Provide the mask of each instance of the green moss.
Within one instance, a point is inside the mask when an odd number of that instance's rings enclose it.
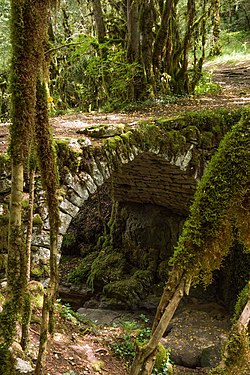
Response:
[[[190,275],[200,275],[204,283],[209,283],[211,280],[211,272],[220,266],[223,257],[227,254],[232,239],[231,224],[229,219],[236,211],[236,207],[240,206],[248,187],[249,181],[249,175],[245,172],[250,170],[250,152],[249,112],[248,111],[239,123],[235,125],[231,131],[227,133],[220,145],[219,149],[210,162],[208,167],[199,184],[194,198],[194,202],[190,209],[190,215],[184,226],[183,231],[171,262],[181,269],[186,271]]]
[[[43,222],[43,221],[40,215],[39,214],[35,214],[33,218],[33,226],[37,226],[38,228],[38,226],[42,226]]]
[[[237,301],[235,305],[235,309],[234,313],[233,322],[236,323],[236,322],[239,318],[250,296],[250,281],[242,290],[239,295]]]
[[[164,368],[165,366],[166,368],[166,364],[169,360],[169,353],[165,347],[164,348],[163,344],[159,343],[157,346],[156,358],[154,368],[157,372],[155,373],[160,374],[161,374]],[[170,373],[168,372],[167,372],[168,374]]]
[[[42,278],[46,278],[49,277],[49,267],[46,265],[40,265],[42,266],[37,266],[31,269],[31,276],[36,280],[38,280]]]
[[[29,201],[27,200],[23,200],[22,203],[22,208],[25,210],[27,210],[29,206]]]
[[[62,245],[65,250],[67,250],[67,254],[70,250],[74,245],[76,241],[75,235],[72,233],[67,233],[63,236],[63,240]]]
[[[203,149],[211,149],[213,147],[214,143],[214,136],[212,132],[210,131],[205,131],[207,132],[202,132],[200,139],[200,144]]]
[[[67,167],[68,171],[74,174],[78,172],[82,157],[82,151],[77,149],[77,150],[73,148],[69,145],[69,140],[65,140],[61,139],[60,140],[56,140],[55,146],[56,150],[58,166],[60,176],[63,176]]]
[[[0,154],[0,172],[3,172],[7,170],[10,170],[10,156],[7,154]]]
[[[150,288],[152,281],[152,275],[150,271],[144,270],[137,270],[133,276],[123,280],[115,281],[105,285],[103,289],[105,296],[116,299],[123,302],[126,306],[131,307],[135,307],[140,301],[148,292]]]
[[[106,248],[106,251],[101,250],[98,256],[94,261],[91,268],[91,273],[88,278],[87,282],[90,287],[94,289],[98,289],[102,288],[105,284],[116,281],[122,278],[125,272],[126,268],[126,260],[123,254],[114,252],[111,248],[111,252],[108,252]]]
[[[97,251],[89,254],[83,259],[77,268],[73,270],[68,274],[67,281],[77,285],[86,282],[89,276],[90,276],[92,265],[94,261],[98,256],[98,252]]]

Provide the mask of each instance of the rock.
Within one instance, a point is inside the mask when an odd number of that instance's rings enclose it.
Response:
[[[128,311],[117,311],[105,309],[97,308],[99,309],[79,308],[77,312],[84,315],[89,319],[93,321],[97,324],[104,325],[111,325],[115,323],[117,324],[121,321],[129,321],[138,320],[139,315],[140,317],[140,312],[133,313]]]
[[[162,343],[166,348],[170,348],[170,358],[177,365],[193,368],[198,367],[207,367],[211,368],[216,366],[220,360],[220,354],[221,348],[227,337],[229,323],[228,319],[225,315],[223,319],[217,317],[216,309],[213,310],[213,314],[211,314],[211,309],[209,304],[203,306],[205,311],[199,310],[195,310],[195,307],[189,306],[184,307],[171,322],[171,329],[166,337],[162,339]]]
[[[104,124],[106,125],[93,126],[89,126],[89,127],[78,130],[77,133],[82,134],[93,137],[94,138],[106,138],[121,134],[123,133],[125,129],[125,125],[123,124],[114,124],[116,125],[110,124]]]
[[[84,287],[80,287],[71,285],[70,287],[65,285],[60,285],[59,288],[59,295],[62,301],[62,302],[66,302],[72,304],[70,305],[76,307],[83,306],[85,302],[89,300],[92,296],[92,291],[90,288]]]
[[[16,371],[16,374],[33,374],[34,369],[31,365],[29,361],[24,360],[20,358],[16,358],[16,363],[15,367]]]
[[[65,213],[73,217],[78,213],[79,209],[79,207],[78,207],[69,201],[70,200],[65,199],[65,200],[61,202],[60,206],[60,210]]]
[[[217,366],[220,361],[221,357],[221,345],[214,345],[203,349],[203,350],[200,357],[200,365],[201,367],[205,367],[212,368]]]

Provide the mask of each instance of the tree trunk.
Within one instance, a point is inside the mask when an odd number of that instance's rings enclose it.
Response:
[[[40,331],[40,337],[39,350],[35,368],[34,375],[43,375],[44,373],[45,361],[46,357],[46,353],[48,338],[49,315],[49,313],[48,298],[46,292],[44,295],[43,304],[42,315]]]
[[[212,38],[211,45],[210,56],[217,56],[221,54],[222,50],[221,44],[220,41],[220,0],[212,0],[211,9],[212,17]]]
[[[143,69],[142,69],[140,45],[140,13],[141,9],[140,4],[140,0],[127,0],[127,58],[129,63],[133,64],[134,63],[138,65],[134,68],[136,71],[134,75],[134,80],[130,87],[130,91],[129,96],[131,100],[137,100],[144,95],[145,87],[145,81]]]
[[[150,96],[155,96],[156,92],[156,88],[153,69],[153,60],[152,62],[153,55],[152,55],[154,36],[153,30],[155,14],[154,3],[152,0],[148,0],[144,2],[142,7],[140,23],[141,23],[141,33],[142,39],[141,43],[142,57],[146,77],[147,89],[149,90]]]
[[[172,9],[174,0],[169,0],[165,2],[161,19],[161,23],[158,31],[156,36],[153,53],[153,63],[154,73],[157,78],[159,78],[160,70],[162,61],[162,57],[165,45],[167,40],[168,34],[169,21],[172,13]]]
[[[35,185],[35,170],[33,166],[30,167],[29,180],[29,201],[28,214],[27,223],[26,244],[26,274],[27,284],[30,280],[31,257],[31,243],[32,241],[33,223],[34,199]]]
[[[139,0],[127,0],[127,25],[128,33],[127,40],[128,38],[127,45],[127,51],[128,61],[131,63],[136,62],[140,62],[140,39],[139,18]]]
[[[42,179],[43,187],[46,193],[46,198],[49,215],[50,235],[50,279],[48,288],[44,296],[43,311],[41,327],[39,351],[36,367],[35,375],[40,375],[44,372],[44,367],[48,337],[48,333],[52,333],[54,324],[53,323],[53,314],[58,282],[58,261],[57,257],[58,253],[58,236],[60,221],[59,214],[58,195],[58,176],[55,158],[55,152],[53,148],[49,124],[47,104],[47,95],[46,84],[39,80],[37,84],[37,93],[36,116],[35,130],[37,147],[37,152]]]
[[[95,21],[96,28],[98,40],[99,43],[104,43],[106,35],[105,22],[104,24],[103,13],[102,8],[100,0],[92,0],[92,4],[94,17]]]
[[[190,90],[188,72],[188,55],[191,43],[191,39],[193,34],[193,27],[195,15],[195,0],[188,0],[187,7],[187,20],[186,31],[184,39],[182,56],[181,67],[179,74],[176,79],[177,83],[177,87],[176,90],[178,94],[184,94],[189,93]]]
[[[152,333],[151,337],[148,343],[143,346],[144,347],[139,348],[136,356],[132,365],[130,375],[150,375],[152,371],[154,365],[155,359],[155,355],[157,347],[173,316],[184,294],[185,290],[185,280],[183,277],[178,284],[178,282],[169,284],[167,288],[165,288],[166,295],[163,296],[162,300],[154,321]],[[169,289],[170,287],[174,288],[170,291]],[[171,295],[169,300],[169,291]]]
[[[214,369],[209,373],[212,375],[217,375],[222,374],[233,375],[242,373],[246,374],[250,369],[249,359],[250,359],[249,349],[250,349],[248,332],[249,334],[250,312],[250,297],[249,297],[238,320],[232,327],[228,338],[225,345],[221,363]]]
[[[26,261],[24,265],[24,271],[25,285],[27,286],[30,280],[31,251],[31,246],[33,226],[33,219],[34,199],[35,181],[35,177],[34,160],[30,162],[29,185],[29,202],[27,223],[26,244]],[[27,349],[29,341],[29,332],[31,313],[31,298],[30,294],[28,290],[26,290],[24,298],[22,318],[22,323],[21,346],[24,351]],[[34,156],[32,154],[31,158]]]
[[[36,83],[38,74],[44,61],[44,44],[47,28],[48,6],[57,0],[11,0],[11,31],[12,53],[11,91],[12,95],[12,122],[10,130],[11,137],[10,142],[10,150],[12,161],[12,182],[10,212],[10,220],[8,250],[8,265],[7,270],[8,294],[0,318],[0,373],[7,375],[13,374],[13,365],[10,361],[11,355],[10,348],[15,336],[17,317],[22,311],[28,312],[23,318],[23,323],[29,317],[29,303],[26,295],[27,287],[27,272],[26,255],[23,244],[22,219],[23,172],[34,131],[36,95]],[[27,343],[27,329],[23,338]]]
[[[14,339],[18,314],[22,311],[25,293],[27,286],[25,277],[26,267],[26,260],[23,237],[22,220],[23,178],[24,165],[26,164],[30,143],[33,133],[35,113],[35,95],[37,66],[39,65],[40,53],[39,36],[37,30],[37,26],[40,20],[40,16],[33,8],[34,1],[11,0],[11,37],[12,49],[11,82],[12,120],[10,131],[10,152],[12,160],[12,180],[10,210],[10,218],[8,248],[8,259],[7,272],[8,292],[5,303],[3,307],[3,311],[0,316],[0,334],[1,338],[0,353],[0,373],[5,374],[13,373],[9,362],[10,356],[9,350]]]

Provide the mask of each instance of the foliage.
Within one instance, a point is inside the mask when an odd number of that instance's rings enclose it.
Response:
[[[194,93],[198,95],[211,94],[216,94],[220,93],[221,89],[220,85],[212,81],[212,75],[204,71],[201,78],[195,88]]]
[[[121,321],[119,325],[121,330],[120,335],[114,340],[116,341],[110,343],[111,348],[116,357],[120,359],[125,359],[127,365],[130,367],[132,361],[135,356],[136,352],[136,348],[145,344],[148,340],[150,338],[151,330],[148,326],[148,319],[144,315],[140,315],[141,322],[131,321]],[[152,374],[156,375],[160,375],[169,374],[168,370],[169,362],[169,353],[161,343],[159,345],[156,356],[156,360],[154,368]]]
[[[235,31],[246,31],[246,30],[250,31],[249,13],[250,5],[250,0],[222,0],[221,3],[222,26],[222,29],[225,30],[234,32]]]
[[[98,255],[98,252],[91,252],[91,253],[87,255],[75,269],[70,271],[67,277],[67,281],[69,282],[77,285],[86,282],[91,272],[92,264]]]
[[[148,48],[154,54],[153,42],[144,37],[140,40],[142,55],[139,60],[130,62],[127,49],[128,45],[127,17],[126,6],[120,2],[101,2],[106,33],[103,43],[99,43],[97,36],[97,31],[93,26],[94,22],[93,15],[92,2],[80,2],[76,0],[67,1],[63,0],[50,24],[49,37],[50,39],[46,55],[51,62],[50,73],[51,79],[49,101],[52,115],[65,111],[74,110],[86,111],[101,110],[110,111],[136,105],[135,100],[140,104],[145,102],[154,100],[163,102],[172,100],[172,93],[183,94],[193,92],[194,88],[198,83],[197,93],[217,92],[217,87],[212,84],[208,78],[203,76],[200,70],[202,63],[212,44],[213,12],[214,2],[207,0],[202,1],[197,4],[193,1],[182,0],[173,5],[172,14],[170,25],[164,23],[163,7],[159,6],[156,2],[151,2],[150,6],[142,4],[140,12],[141,23],[139,26],[142,34],[155,30],[153,39],[157,37],[157,31],[165,28],[166,45],[170,47],[162,51],[159,70],[161,74],[152,78],[148,72],[156,71],[155,62],[148,61],[150,54],[143,58]],[[246,53],[249,51],[248,34],[243,31],[249,28],[249,16],[247,8],[243,0],[239,0],[236,5],[233,0],[223,0],[221,9],[222,25],[223,30],[221,43],[226,54]],[[1,0],[0,5],[0,119],[8,119],[8,111],[9,92],[7,87],[8,77],[8,64],[10,52],[9,31],[9,1]],[[139,94],[135,99],[133,87],[138,87]],[[226,27],[230,24],[232,29],[227,33]],[[190,15],[193,6],[196,14]],[[144,26],[149,28],[144,30]]]
[[[70,49],[67,54],[67,69],[64,69],[64,65],[58,67],[59,71],[53,81],[51,93],[54,99],[55,106],[59,109],[76,108],[83,111],[88,111],[104,109],[109,110],[120,108],[129,102],[128,89],[137,74],[138,67],[136,63],[131,64],[126,61],[126,52],[115,45],[107,43],[98,47],[106,50],[106,54],[105,58],[98,55],[94,47],[97,43],[96,39],[82,35],[73,40],[78,45]],[[56,59],[60,59],[60,54]]]
[[[135,321],[120,321],[121,329],[121,333],[119,337],[113,342],[110,345],[113,352],[119,359],[125,359],[127,364],[130,365],[135,355],[137,344],[142,345],[146,341],[147,341],[150,336],[151,330],[147,325],[147,321],[143,315],[142,318],[142,324]]]
[[[10,30],[9,26],[10,6],[10,2],[6,0],[0,0],[0,121],[5,121],[9,119],[9,114],[8,116],[9,108],[9,104],[10,96],[8,88],[8,80],[10,65]]]
[[[6,71],[9,64],[10,56],[10,32],[9,28],[10,6],[10,2],[6,0],[0,0],[0,72]]]
[[[84,315],[74,311],[70,305],[70,304],[61,304],[59,299],[56,304],[56,312],[64,319],[79,327],[81,331],[85,331],[89,329],[94,329],[96,326],[94,322],[90,320]]]

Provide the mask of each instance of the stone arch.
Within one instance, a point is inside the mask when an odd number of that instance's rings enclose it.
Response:
[[[184,190],[185,186],[188,201],[194,192],[196,183],[202,175],[207,162],[216,149],[223,136],[240,117],[240,110],[220,110],[189,113],[166,119],[160,118],[123,125],[106,125],[83,128],[75,138],[56,140],[61,189],[61,199],[60,208],[62,223],[60,230],[59,246],[61,246],[62,240],[72,219],[76,215],[84,203],[103,183],[112,177],[114,182],[116,199],[124,199],[130,188],[130,199],[132,199],[132,183],[138,183],[138,175],[135,168],[144,167],[150,165],[151,182],[157,177],[153,173],[153,166],[170,171],[178,177],[178,183],[168,183],[165,175],[164,189],[159,190],[158,199],[156,194],[147,197],[147,201],[156,201],[160,204],[166,204],[166,194],[170,196],[172,191],[178,198],[178,205],[185,194]],[[33,238],[33,256],[34,260],[49,258],[49,231],[48,216],[43,192],[38,177],[36,199],[37,215],[41,217],[35,223]],[[0,160],[0,214],[7,227],[8,196],[10,189],[10,164],[7,155],[1,155]],[[144,179],[145,185],[137,192],[146,191],[148,182]],[[124,182],[124,173],[130,174],[130,179]],[[184,203],[181,207],[171,207],[177,210],[183,210]],[[182,188],[178,190],[181,178],[183,181]],[[165,203],[160,201],[165,193]],[[184,210],[188,211],[188,202]],[[173,204],[173,198],[168,201]],[[131,174],[134,169],[133,180]],[[145,171],[144,175],[149,172]]]
[[[63,237],[67,230],[72,219],[76,216],[86,200],[106,181],[112,178],[114,187],[114,195],[116,200],[142,201],[169,207],[173,211],[187,214],[190,202],[194,194],[197,182],[200,178],[208,161],[218,146],[220,140],[231,126],[231,120],[227,122],[223,116],[215,116],[211,113],[205,115],[205,122],[201,122],[201,115],[195,113],[168,119],[161,119],[133,124],[129,126],[121,125],[115,126],[95,126],[84,128],[78,138],[58,140],[57,145],[58,162],[62,192],[60,207],[61,222],[59,243],[61,247]],[[49,257],[49,229],[47,215],[44,211],[42,227],[35,231],[33,239],[33,247],[37,250],[35,256],[39,257],[41,252]],[[158,177],[160,173],[162,177],[160,181]],[[223,118],[223,124],[220,123]]]

